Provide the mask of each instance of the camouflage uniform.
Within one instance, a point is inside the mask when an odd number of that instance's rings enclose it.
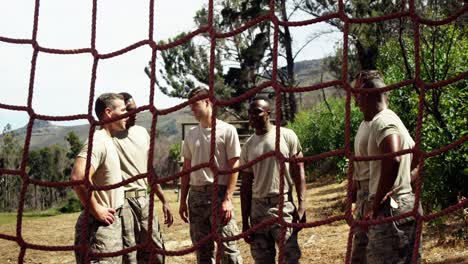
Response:
[[[149,233],[148,229],[149,221],[149,200],[147,195],[143,196],[137,197],[130,197],[126,198],[122,212],[122,227],[124,248],[131,247],[145,242]],[[149,253],[142,250],[132,251],[124,255],[123,258],[124,263],[148,263],[149,259]],[[164,245],[161,233],[156,209],[154,208],[153,212],[152,241],[157,248],[164,249]],[[158,263],[164,263],[166,256],[157,254],[153,259]]]
[[[359,226],[356,226],[354,235],[353,239],[351,263],[358,264],[367,264],[367,254],[366,249],[368,242],[368,237],[366,231],[361,229]],[[361,181],[355,181],[356,186],[357,184],[357,189],[355,209],[355,220],[362,220],[369,209],[370,205],[368,200],[369,192],[369,180],[363,180]]]
[[[202,192],[191,189],[190,191],[188,200],[189,212],[190,232],[192,243],[195,244],[200,240],[207,236],[211,232],[212,224],[212,192]],[[222,243],[222,248],[221,263],[242,263],[242,259],[239,252],[236,241],[226,241]],[[197,261],[199,263],[214,263],[214,240],[208,240],[196,251]],[[217,213],[218,216],[216,222],[218,225],[217,232],[223,237],[230,237],[238,234],[239,232],[233,215],[232,219],[225,225],[220,224],[222,220]],[[219,185],[218,188],[218,198],[216,208],[219,209],[226,192],[226,186]]]
[[[123,249],[122,240],[122,232],[120,210],[118,208],[113,224],[107,226],[103,223],[97,220],[91,215],[88,216],[87,236],[88,240],[85,244],[89,245],[89,253],[106,253],[119,251]],[[82,211],[75,226],[75,245],[79,245],[81,240],[84,217],[86,217]],[[93,258],[95,259],[89,258],[90,263],[115,264],[122,263],[122,255],[99,259]],[[75,258],[77,264],[85,263],[83,252],[75,249]]]
[[[389,263],[396,264],[411,263],[413,249],[415,240],[416,230],[416,222],[414,217],[408,217],[391,222],[369,226],[368,232],[369,242],[367,248],[367,262],[370,264],[376,264]],[[415,202],[413,193],[407,193],[388,199],[382,206],[377,215],[379,217],[390,217],[400,215],[412,211]],[[421,242],[420,244],[418,255],[418,263],[420,263]],[[420,214],[422,212],[421,205],[419,207]]]
[[[255,232],[252,237],[251,248],[251,253],[256,263],[275,263],[275,257],[276,253],[275,244],[280,241],[282,227],[278,224],[274,224],[265,227]],[[251,226],[255,226],[263,221],[279,216],[278,204],[279,202],[279,195],[271,198],[253,198],[251,208]],[[297,236],[298,232],[292,228],[287,228],[285,237],[284,254],[284,263],[299,263],[299,260],[301,253],[297,240]],[[283,218],[286,222],[291,223],[296,210],[294,204],[288,200],[288,195],[285,194],[283,210]]]

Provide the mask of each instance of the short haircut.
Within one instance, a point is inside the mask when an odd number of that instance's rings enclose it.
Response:
[[[190,99],[196,96],[203,95],[207,95],[209,94],[209,90],[205,87],[201,86],[197,86],[197,87],[191,90],[188,94],[188,98]]]
[[[381,88],[386,86],[381,75],[380,74],[377,70],[367,70],[359,72],[356,76],[356,81],[360,83],[360,87],[356,87],[359,88]]]
[[[268,97],[264,95],[256,95],[256,96],[252,98],[250,102],[255,102],[253,101],[261,100],[266,101],[269,105],[270,103],[270,101]]]
[[[115,109],[114,100],[124,100],[124,98],[122,95],[115,93],[104,93],[99,96],[96,100],[95,105],[95,112],[99,120],[102,120],[103,113],[106,108],[109,108],[113,110]]]
[[[126,92],[120,92],[122,93],[118,93],[123,96],[124,103],[127,104],[129,100],[133,99],[132,95]]]

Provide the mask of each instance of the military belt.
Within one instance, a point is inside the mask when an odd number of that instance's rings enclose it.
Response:
[[[147,190],[141,189],[139,190],[137,190],[125,191],[125,198],[135,198],[147,196]]]

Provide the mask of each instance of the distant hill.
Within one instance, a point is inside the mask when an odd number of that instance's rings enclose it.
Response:
[[[35,120],[30,146],[32,149],[57,144],[66,146],[65,136],[72,131],[76,133],[83,142],[88,137],[89,129],[89,125],[67,126],[59,126],[43,120]],[[181,138],[181,123],[186,122],[195,122],[188,107],[183,109],[163,116],[159,116],[157,120],[157,136],[166,142],[173,142]],[[298,82],[298,86],[308,86],[329,81],[334,79],[331,73],[323,70],[322,64],[322,60],[309,60],[296,62],[295,66],[296,78]],[[339,97],[344,96],[344,92],[341,88],[331,87],[326,89],[296,94],[299,106],[299,110],[309,108],[318,102],[323,101],[323,93],[327,97]],[[150,130],[152,117],[149,112],[138,113],[137,120],[137,124],[142,126]],[[14,131],[20,140],[24,140],[26,133],[26,126]]]
[[[89,125],[67,126],[57,126],[48,121],[40,120],[35,120],[32,132],[30,149],[39,148],[56,144],[66,146],[65,136],[72,131],[76,133],[83,142],[87,139],[89,132]],[[157,130],[158,136],[162,136],[167,138],[180,137],[180,122],[193,122],[193,117],[188,109],[183,109],[160,117],[158,117],[157,126]],[[150,130],[152,117],[149,112],[145,112],[137,114],[137,124],[142,126]],[[27,127],[26,126],[13,131],[17,136],[20,141],[24,141],[26,134]]]
[[[322,66],[324,60],[320,59],[314,60],[308,60],[296,62],[294,68],[295,68],[296,80],[298,83],[298,87],[302,87],[315,85],[323,82],[327,82],[332,81],[337,79],[326,69],[327,68]],[[340,87],[331,87],[327,88],[303,93],[297,93],[296,97],[298,101],[299,110],[304,109],[310,108],[315,104],[324,100],[323,95],[324,93],[327,98],[332,97],[343,97],[345,94],[344,90]]]

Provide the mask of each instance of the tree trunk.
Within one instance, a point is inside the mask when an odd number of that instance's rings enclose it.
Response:
[[[286,85],[289,87],[293,87],[295,85],[294,66],[294,58],[292,52],[292,38],[288,26],[284,26],[284,45],[286,53],[287,69],[287,81]],[[287,116],[289,121],[293,121],[297,112],[297,105],[296,98],[294,93],[288,93],[287,97],[288,97],[289,110]],[[285,0],[281,0],[281,13],[283,21],[288,21],[286,10]]]
[[[34,209],[37,209],[37,185],[34,185],[34,207],[33,205]]]

